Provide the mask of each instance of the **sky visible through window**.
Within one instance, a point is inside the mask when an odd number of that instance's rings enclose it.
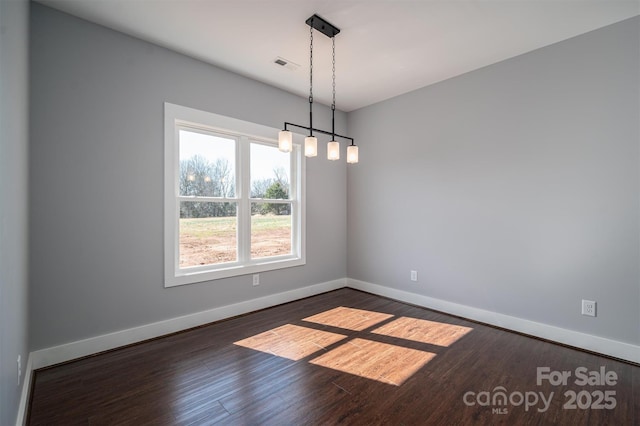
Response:
[[[281,152],[274,146],[252,143],[251,146],[251,162],[250,173],[252,182],[264,179],[272,179],[276,178],[275,170],[285,171],[286,183],[289,183],[290,167],[290,154]]]
[[[230,164],[235,164],[235,146],[233,139],[208,134],[204,134],[185,130],[180,130],[179,136],[180,140],[179,149],[179,155],[181,160],[185,160],[197,155],[199,155],[214,163],[217,158],[224,158],[228,160]],[[290,165],[288,153],[283,153],[273,146],[252,143],[251,154],[253,156],[251,166],[251,180],[271,179],[275,177],[274,173],[274,169],[281,168],[285,170],[288,178]]]

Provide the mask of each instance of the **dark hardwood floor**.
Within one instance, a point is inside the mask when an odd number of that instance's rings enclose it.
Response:
[[[471,322],[350,289],[343,289],[35,372],[28,422],[32,425],[198,425],[218,424],[245,425],[361,424],[428,425],[506,424],[511,425],[640,425],[640,367]],[[571,372],[565,384],[547,380],[537,383],[537,367],[548,367],[550,379],[556,379],[564,371]],[[592,384],[579,384],[585,367]],[[607,378],[596,378],[603,369]]]

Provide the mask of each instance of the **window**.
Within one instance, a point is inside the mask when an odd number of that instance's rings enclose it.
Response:
[[[279,152],[274,137],[279,130],[264,126],[176,105],[165,103],[165,281],[166,287],[260,272],[305,264],[304,189],[304,158],[301,154],[301,136],[294,138],[294,150],[290,153]]]

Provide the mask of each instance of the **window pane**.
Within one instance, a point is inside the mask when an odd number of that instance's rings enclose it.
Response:
[[[210,265],[237,261],[237,228],[236,203],[198,202],[180,202],[179,237],[179,264],[181,268],[205,265]]]
[[[282,204],[278,203],[252,203],[251,230],[251,258],[259,258],[291,254],[291,204],[287,203]]]
[[[180,129],[179,134],[179,150],[180,160],[179,183],[180,196],[235,197],[235,149],[236,140],[229,138]]]
[[[252,143],[250,152],[251,158],[250,172],[251,180],[250,185],[252,198],[285,199],[289,199],[290,189],[290,158],[291,154],[282,152],[275,146]]]

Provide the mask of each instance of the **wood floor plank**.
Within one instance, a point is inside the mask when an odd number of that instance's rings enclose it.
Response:
[[[640,425],[640,367],[457,318],[350,289],[342,289],[306,299],[35,372],[28,425],[203,425],[226,424],[297,425],[303,424],[514,425],[580,424],[585,425]],[[576,385],[576,369],[583,367],[588,371],[612,371],[619,377],[615,385]],[[580,395],[581,406],[598,398],[598,391],[614,392],[615,409],[568,408],[569,394]],[[537,383],[537,367],[572,373],[566,384]],[[503,404],[494,397],[502,391],[513,399]],[[532,401],[535,392],[538,399],[548,398],[548,406]],[[519,394],[532,400],[529,406],[517,399]]]

